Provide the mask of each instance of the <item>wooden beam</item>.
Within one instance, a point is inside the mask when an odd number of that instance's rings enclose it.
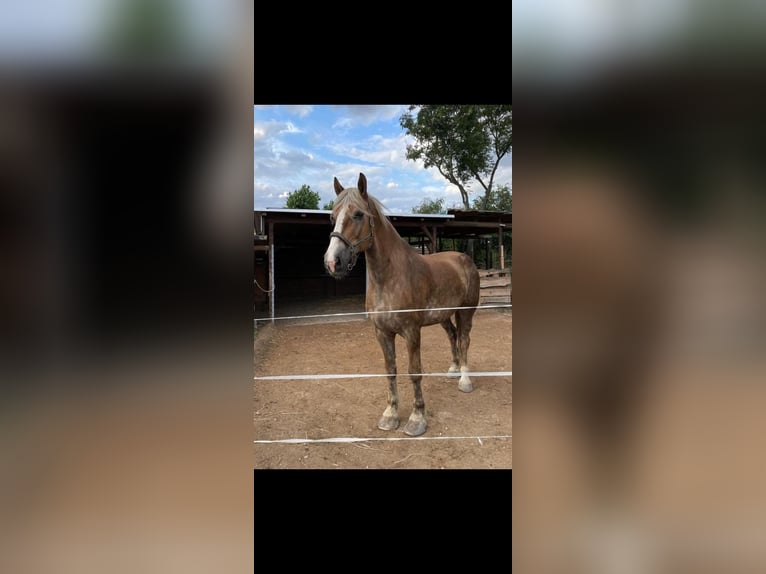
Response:
[[[493,229],[498,226],[498,222],[489,222],[467,221],[451,221],[444,225],[444,227],[447,231],[451,228],[476,228]],[[501,225],[507,225],[506,223]]]

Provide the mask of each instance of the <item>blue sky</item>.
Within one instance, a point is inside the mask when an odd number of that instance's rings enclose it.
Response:
[[[458,189],[449,183],[434,169],[424,169],[422,163],[406,160],[406,144],[411,141],[399,125],[399,118],[407,109],[408,105],[358,105],[354,106],[324,105],[256,106],[254,111],[254,208],[284,207],[287,194],[305,184],[321,195],[320,207],[334,198],[333,178],[337,177],[345,187],[355,186],[360,172],[367,176],[369,193],[379,199],[391,213],[408,213],[425,198],[445,198],[447,207],[462,206]],[[495,183],[512,185],[512,157],[509,153],[503,160],[495,178]],[[470,187],[478,193],[484,190],[476,183]]]

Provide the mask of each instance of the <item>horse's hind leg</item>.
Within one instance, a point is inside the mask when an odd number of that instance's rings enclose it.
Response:
[[[420,352],[420,327],[415,327],[403,334],[407,344],[409,359],[409,371],[414,393],[413,409],[404,430],[407,435],[414,436],[419,436],[425,432],[427,425],[425,417],[425,407],[422,393],[421,384],[422,376],[419,375],[422,371]]]
[[[399,427],[398,404],[398,397],[396,377],[395,342],[395,334],[384,332],[376,328],[376,335],[383,352],[386,368],[388,375],[388,404],[383,414],[378,423],[378,428],[382,430],[393,430]]]
[[[448,373],[455,373],[449,376],[457,377],[459,370],[459,360],[457,336],[457,330],[450,317],[440,324],[446,332],[450,341],[453,360],[448,370]]]
[[[461,376],[458,383],[459,390],[470,393],[473,389],[471,381],[467,373],[469,372],[468,363],[468,350],[470,343],[470,333],[472,326],[472,322],[475,309],[457,310],[456,317],[459,361]]]

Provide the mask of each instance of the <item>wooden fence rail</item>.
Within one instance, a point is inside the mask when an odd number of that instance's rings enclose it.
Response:
[[[480,298],[479,305],[491,304],[512,303],[512,296],[511,275],[508,269],[489,269],[485,270],[479,270],[480,280]]]

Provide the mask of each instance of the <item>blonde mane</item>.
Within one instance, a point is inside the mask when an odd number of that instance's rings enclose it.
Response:
[[[377,215],[382,222],[387,222],[385,215],[385,209],[382,203],[372,196],[368,194],[368,201],[365,201],[357,187],[350,187],[344,189],[337,197],[333,207],[333,211],[351,208],[357,209],[368,216],[373,216]]]

